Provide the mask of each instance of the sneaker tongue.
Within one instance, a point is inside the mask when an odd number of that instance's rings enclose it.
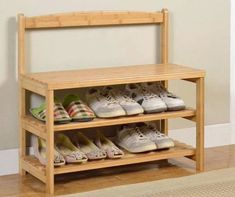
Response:
[[[103,88],[100,94],[111,104],[116,104],[117,102],[117,101],[113,96],[111,92],[113,89],[113,88],[109,86],[104,88]]]
[[[138,127],[136,127],[134,133],[135,131],[135,136],[140,139],[145,139],[146,137],[140,130]]]
[[[106,94],[110,92],[110,91],[114,89],[110,86],[106,86],[108,87],[104,87],[101,92],[103,93],[101,94]]]
[[[139,122],[141,123],[137,123],[136,126],[141,127],[147,126],[147,124],[143,122]]]
[[[161,86],[163,85],[159,83],[157,83],[155,87],[158,95],[167,96],[167,92],[165,88],[166,87]]]
[[[136,84],[129,84],[129,88],[132,89],[138,89],[138,85]]]

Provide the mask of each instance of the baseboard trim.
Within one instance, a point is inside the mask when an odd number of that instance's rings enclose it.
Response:
[[[14,174],[18,173],[18,168],[19,164],[18,157],[19,159],[18,149],[9,149],[7,150],[1,150],[0,153],[0,159],[1,157],[0,164],[0,176],[5,175]]]
[[[205,146],[206,148],[220,146],[234,144],[234,143],[231,138],[232,134],[231,124],[230,123],[227,123],[223,124],[209,125],[205,127]],[[195,142],[196,136],[196,131],[195,127],[190,128],[178,129],[169,131],[169,135],[173,138],[180,141],[184,142],[195,147],[196,141]]]
[[[205,147],[213,147],[227,145],[235,143],[231,140],[232,133],[231,124],[228,123],[226,124],[209,125],[205,127]],[[0,158],[2,158],[0,161],[0,176],[19,173],[18,172],[19,168],[19,164],[18,157],[19,159],[18,149],[11,149],[7,150],[0,150]],[[169,135],[173,138],[191,145],[195,147],[195,141],[191,139],[195,139],[196,132],[194,127],[192,128],[188,128],[172,130],[169,131]]]

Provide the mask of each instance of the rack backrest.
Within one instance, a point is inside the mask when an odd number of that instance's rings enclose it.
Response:
[[[168,10],[163,8],[161,12],[83,12],[73,13],[57,14],[41,16],[30,17],[26,17],[22,14],[18,14],[18,40],[19,38],[18,47],[18,53],[19,74],[23,74],[26,73],[25,60],[25,31],[28,30],[50,28],[80,27],[101,26],[131,25],[156,24],[161,25],[161,63],[167,63],[168,59]]]

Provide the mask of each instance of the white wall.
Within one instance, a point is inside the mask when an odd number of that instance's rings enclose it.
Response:
[[[231,0],[231,22],[230,20],[231,26],[231,32],[230,36],[231,40],[230,45],[230,63],[231,67],[230,71],[230,79],[231,83],[230,84],[231,96],[230,119],[232,126],[231,139],[231,143],[235,144],[235,1],[233,0]]]

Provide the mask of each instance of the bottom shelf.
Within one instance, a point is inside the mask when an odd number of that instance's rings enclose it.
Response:
[[[175,147],[167,150],[153,151],[154,152],[142,153],[136,154],[126,153],[124,157],[120,159],[110,160],[112,159],[107,159],[95,161],[90,161],[85,163],[79,164],[70,164],[60,167],[56,167],[54,171],[54,174],[61,174],[75,172],[90,170],[118,166],[147,162],[165,159],[181,157],[191,157],[195,155],[195,149],[192,147],[183,143],[182,143],[175,141]],[[45,170],[45,166],[41,165],[37,159],[33,156],[27,156],[25,157],[24,157],[22,162],[23,166],[24,169],[31,174],[35,176],[44,182],[45,182],[46,171]]]

